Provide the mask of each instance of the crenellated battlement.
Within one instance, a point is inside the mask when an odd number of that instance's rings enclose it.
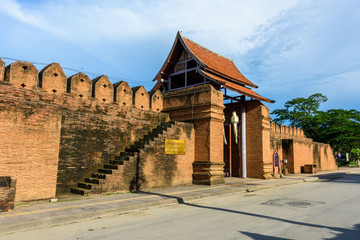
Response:
[[[59,63],[51,63],[39,71],[33,64],[29,62],[17,61],[12,63],[5,67],[5,63],[0,57],[0,80],[15,88],[38,91],[56,95],[64,95],[71,96],[78,99],[93,100],[103,103],[110,104],[116,104],[122,107],[134,107],[143,110],[161,112],[163,108],[163,97],[160,91],[149,94],[143,86],[131,88],[127,82],[123,81],[112,84],[106,75],[102,75],[91,80],[88,75],[81,72],[71,76],[67,77]]]
[[[275,122],[271,122],[270,125],[272,134],[273,133],[277,134],[288,137],[294,136],[293,137],[307,138],[306,137],[303,130],[297,127],[293,126],[285,126],[281,124],[276,124]]]
[[[142,86],[132,87],[133,97],[133,105],[137,108],[145,110],[149,110],[150,108],[150,100],[149,95],[145,88],[145,87]]]

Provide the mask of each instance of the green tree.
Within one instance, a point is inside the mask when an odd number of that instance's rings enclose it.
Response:
[[[353,161],[360,160],[360,148],[355,148],[351,150],[351,158]]]
[[[306,136],[317,142],[321,142],[330,144],[334,150],[342,152],[349,152],[355,148],[360,148],[360,112],[355,110],[333,109],[325,111],[320,111],[319,108],[322,103],[327,101],[327,97],[319,93],[315,93],[307,98],[296,98],[285,103],[285,108],[275,110],[271,113],[277,117],[273,121],[279,124],[289,123],[290,126],[295,126],[303,129]]]

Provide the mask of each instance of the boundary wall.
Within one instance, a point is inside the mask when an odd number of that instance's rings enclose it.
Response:
[[[329,144],[313,142],[313,140],[306,137],[302,129],[296,127],[280,125],[271,121],[270,126],[271,151],[273,152],[277,151],[282,164],[282,168],[286,168],[289,173],[302,173],[306,171],[305,166],[311,166],[312,172],[338,169],[337,167],[333,151]],[[287,163],[282,162],[287,158]]]
[[[26,62],[18,61],[6,66],[0,58],[0,176],[9,176],[17,179],[16,194],[15,202],[53,198],[58,194],[68,193],[68,190],[93,170],[99,168],[114,154],[124,150],[127,145],[141,138],[149,131],[160,123],[170,120],[168,114],[161,113],[162,109],[163,97],[160,91],[148,93],[143,86],[132,88],[124,81],[112,84],[107,76],[103,75],[91,80],[85,73],[80,73],[67,77],[58,63],[51,63],[39,72],[33,64]]]

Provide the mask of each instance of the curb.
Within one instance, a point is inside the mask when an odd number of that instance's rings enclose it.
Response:
[[[17,223],[0,226],[0,236],[17,232],[39,229],[74,223],[81,221],[113,216],[125,214],[138,210],[144,210],[153,207],[166,206],[178,204],[178,201],[175,199],[167,199],[163,200],[147,203],[117,208],[110,208],[98,211],[92,212],[87,212],[69,215],[70,216],[56,216],[48,217],[20,223]],[[101,205],[101,203],[98,204]]]
[[[315,182],[320,180],[319,177],[306,177],[308,178],[304,178],[303,181],[306,182]]]
[[[251,192],[272,188],[289,185],[307,182],[314,182],[319,181],[319,177],[309,177],[304,179],[295,179],[257,185],[236,184],[228,185],[224,185],[224,189],[218,188],[219,190],[210,191],[206,193],[201,193],[188,196],[181,196],[168,199],[157,200],[144,203],[136,204],[129,206],[118,207],[118,206],[109,207],[105,209],[101,209],[94,211],[84,211],[80,213],[76,213],[65,216],[60,212],[53,211],[53,215],[38,219],[31,219],[20,222],[15,222],[11,224],[1,224],[1,218],[0,221],[0,236],[16,232],[32,230],[53,227],[59,225],[69,224],[81,221],[126,214],[138,210],[145,210],[149,208],[183,204],[189,201],[211,197],[231,195],[233,194]],[[80,206],[79,209],[83,209],[85,208]],[[98,205],[103,205],[100,201]]]

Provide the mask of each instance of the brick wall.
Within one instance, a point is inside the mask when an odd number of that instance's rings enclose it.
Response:
[[[96,172],[105,163],[111,159],[111,155],[122,151],[133,142],[141,138],[145,134],[161,122],[167,121],[167,115],[159,113],[153,113],[149,111],[142,111],[135,108],[127,108],[123,107],[119,109],[117,105],[108,105],[104,108],[100,108],[103,104],[99,104],[94,107],[88,106],[87,108],[79,107],[70,111],[63,111],[62,116],[61,143],[60,142],[59,163],[58,182],[57,193],[67,193],[77,182],[81,182],[86,177],[90,177],[90,173]]]
[[[330,145],[321,143],[314,143],[314,157],[317,161],[317,169],[321,170],[322,171],[338,169],[337,168],[335,157],[332,148],[331,149]],[[319,158],[319,160],[316,159]]]
[[[139,153],[142,173],[140,175],[143,180],[142,187],[146,189],[157,187],[172,186],[191,184],[192,180],[193,169],[192,164],[194,160],[195,142],[194,137],[195,133],[193,124],[187,123],[182,123],[178,122],[175,127],[171,128],[166,135],[159,138],[148,147]],[[171,139],[184,140],[186,144],[186,150],[184,155],[172,155],[164,154],[165,150],[165,139]]]
[[[58,106],[42,102],[33,102],[34,96],[31,91],[13,89],[9,87],[0,85],[0,155],[0,176],[9,176],[17,178],[17,184],[16,201],[24,201],[36,199],[42,199],[55,197],[55,191],[57,174],[61,121],[61,112]],[[14,96],[17,95],[18,99]]]
[[[95,192],[129,191],[138,190],[144,190],[159,187],[184,185],[192,183],[192,177],[193,171],[192,164],[194,160],[194,129],[193,124],[177,122],[173,126],[149,144],[123,165],[120,165],[118,169],[112,171],[112,174],[107,175],[105,180],[102,181],[97,187],[91,191]],[[186,146],[185,155],[165,154],[165,140],[167,139],[185,140]]]
[[[271,144],[271,151],[278,151],[280,160],[287,159],[288,163],[283,165],[288,169],[289,173],[301,173],[301,168],[305,165],[315,165],[317,171],[335,170],[337,168],[334,156],[331,147],[327,144],[313,142],[312,139],[306,138],[304,134],[303,130],[295,127],[291,127],[279,125],[271,122],[271,130],[270,134]]]
[[[54,198],[56,193],[64,193],[78,180],[109,159],[109,155],[121,151],[125,146],[141,137],[146,131],[160,123],[169,120],[169,115],[153,111],[137,109],[131,104],[125,107],[117,102],[123,102],[123,98],[114,98],[113,86],[106,76],[102,76],[91,82],[88,76],[82,73],[77,74],[67,79],[61,68],[58,64],[52,64],[40,71],[41,76],[39,81],[38,71],[31,63],[21,62],[15,62],[6,67],[6,72],[0,76],[5,76],[4,81],[0,81],[0,146],[0,176],[9,176],[17,178],[17,184],[16,201],[25,201],[39,199]],[[145,94],[140,99],[149,105],[150,101],[149,96]],[[0,75],[3,68],[2,60],[0,61]],[[157,97],[162,98],[161,94]]]

